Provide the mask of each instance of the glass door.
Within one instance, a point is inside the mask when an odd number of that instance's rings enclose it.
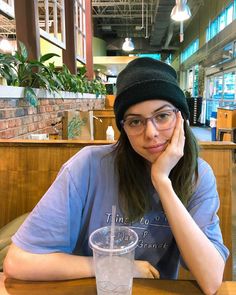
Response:
[[[235,71],[230,70],[232,71],[223,72],[219,74],[212,76],[207,79],[207,91],[206,96],[207,94],[206,119],[206,124],[209,125],[210,117],[216,115],[217,109],[220,106],[225,106],[234,104],[236,101],[236,76]]]

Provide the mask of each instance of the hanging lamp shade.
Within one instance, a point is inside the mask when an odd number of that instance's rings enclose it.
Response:
[[[134,50],[134,43],[133,43],[131,38],[125,38],[125,40],[122,46],[122,49],[125,51],[129,51],[127,52]]]
[[[191,12],[189,7],[187,3],[187,0],[176,0],[176,4],[172,10],[171,14],[171,18],[176,21],[184,21],[190,18],[191,16]]]

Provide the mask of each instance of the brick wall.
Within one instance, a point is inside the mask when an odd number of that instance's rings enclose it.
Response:
[[[63,99],[59,98],[45,98],[39,99],[39,105],[35,108],[22,98],[0,98],[0,138],[4,139],[17,138],[25,139],[30,138],[30,134],[35,133],[46,133],[51,134],[55,133],[55,128],[52,126],[55,125],[56,129],[60,131],[62,130],[61,122],[64,110],[78,110],[85,111],[99,109],[104,109],[105,105],[105,99],[101,98],[93,98],[71,99],[67,98]]]

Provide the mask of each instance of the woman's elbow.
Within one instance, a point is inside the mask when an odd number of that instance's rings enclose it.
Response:
[[[201,284],[202,291],[207,295],[212,295],[216,294],[220,287],[222,283],[223,277],[223,272],[221,273],[219,273],[214,276],[210,278],[206,278],[204,283]]]
[[[212,295],[216,294],[220,287],[222,283],[222,281],[218,281],[220,282],[215,282],[205,286],[202,289],[203,293],[207,295]]]
[[[10,247],[6,256],[3,263],[3,271],[6,277],[20,279],[19,274],[22,268],[23,262],[22,264],[21,258],[18,252],[19,252],[18,249],[21,250],[13,244]]]
[[[17,267],[15,264],[14,258],[13,260],[11,256],[12,255],[7,254],[6,258],[4,259],[3,268],[4,275],[9,278],[14,278],[16,277]]]

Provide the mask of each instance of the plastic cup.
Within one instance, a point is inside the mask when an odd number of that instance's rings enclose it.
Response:
[[[133,275],[133,268],[135,248],[136,248],[138,241],[138,236],[135,231],[125,226],[115,226],[114,230],[113,241],[111,242],[111,226],[103,227],[96,230],[89,236],[89,244],[93,251],[93,256],[97,290],[98,295],[132,295]],[[110,248],[110,244],[114,245],[112,249]]]

